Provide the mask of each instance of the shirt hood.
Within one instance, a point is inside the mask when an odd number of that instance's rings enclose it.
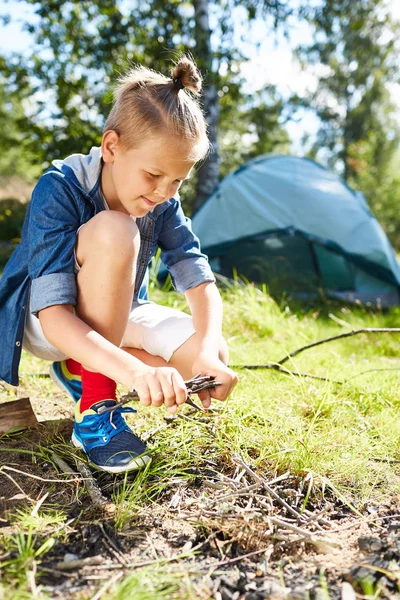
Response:
[[[94,189],[99,179],[102,167],[101,147],[93,147],[88,154],[73,154],[64,159],[57,159],[52,162],[53,166],[64,174],[66,178],[71,179],[75,184],[78,183],[82,190],[88,194]]]

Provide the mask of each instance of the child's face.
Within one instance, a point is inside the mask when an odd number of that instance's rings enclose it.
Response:
[[[156,140],[152,139],[144,141],[139,147],[127,150],[122,147],[117,132],[109,131],[104,134],[102,145],[102,155],[104,163],[101,182],[103,192],[110,209],[126,213],[138,217],[142,217],[175,194],[184,180],[188,179],[194,163],[191,148],[178,147],[165,137]]]

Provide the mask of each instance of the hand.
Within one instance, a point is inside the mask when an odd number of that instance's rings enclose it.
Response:
[[[164,404],[171,413],[175,413],[180,405],[184,404],[187,398],[187,389],[183,379],[176,369],[168,367],[159,367],[155,368],[149,367],[135,376],[133,382],[133,387],[139,395],[140,403],[147,407],[151,405],[159,407]]]
[[[192,370],[193,375],[199,374],[213,376],[221,385],[211,389],[201,391],[198,395],[205,409],[211,405],[211,398],[217,399],[223,401],[230,395],[238,380],[237,374],[223,363],[219,358],[215,357],[201,356],[200,354],[193,363]]]

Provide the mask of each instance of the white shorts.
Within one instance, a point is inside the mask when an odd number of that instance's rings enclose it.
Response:
[[[127,326],[121,346],[142,349],[153,355],[162,357],[167,363],[174,352],[192,336],[195,332],[191,316],[178,310],[153,303],[148,302],[143,304],[134,304],[129,317]],[[39,358],[51,361],[61,361],[69,358],[46,340],[41,327],[39,319],[35,316],[28,312],[23,343],[23,348],[30,353]]]

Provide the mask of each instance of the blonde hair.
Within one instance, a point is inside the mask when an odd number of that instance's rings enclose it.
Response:
[[[197,160],[203,158],[209,150],[210,144],[207,135],[207,126],[203,113],[195,96],[199,95],[202,85],[201,75],[193,61],[188,56],[183,56],[176,63],[169,78],[159,73],[141,66],[134,67],[118,79],[114,94],[114,104],[105,124],[104,131],[113,130],[119,134],[122,145],[127,148],[137,147],[143,139],[156,137],[161,134],[176,136],[174,141],[186,143],[195,148]],[[194,95],[185,91],[190,90]]]

